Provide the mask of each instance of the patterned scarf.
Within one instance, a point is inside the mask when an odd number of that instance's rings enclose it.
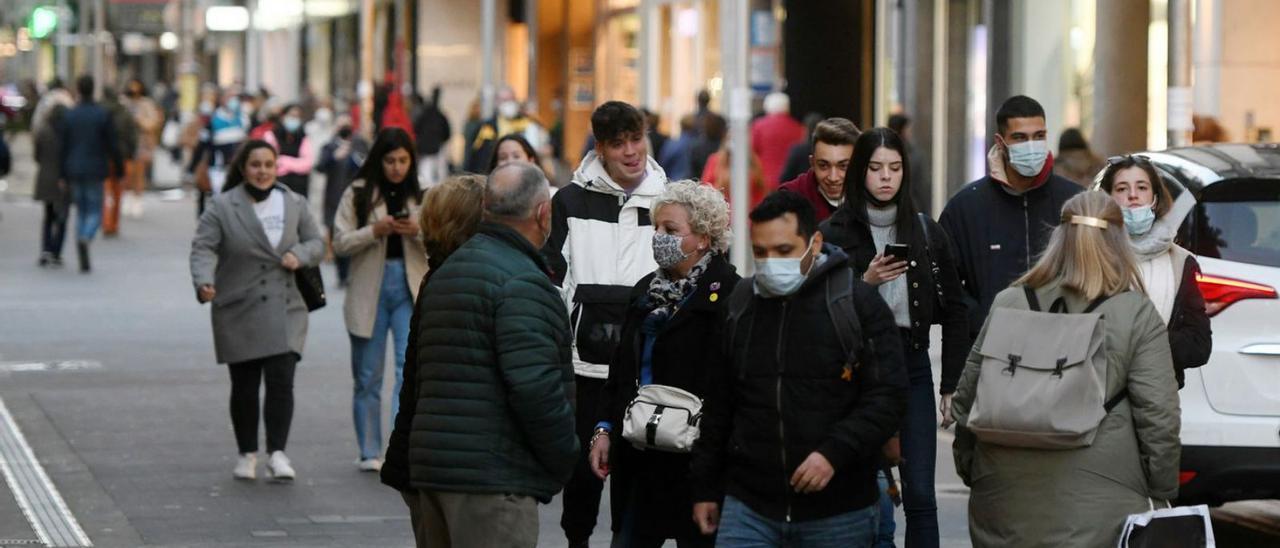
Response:
[[[708,253],[692,268],[687,276],[681,279],[671,279],[664,269],[659,268],[649,286],[646,305],[653,307],[645,321],[646,327],[659,328],[673,315],[678,306],[696,290],[698,281],[709,265],[715,253]]]

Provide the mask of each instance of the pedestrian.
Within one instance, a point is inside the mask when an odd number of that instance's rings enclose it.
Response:
[[[330,250],[335,232],[335,221],[341,199],[369,151],[369,145],[362,136],[354,132],[350,117],[344,114],[338,116],[335,123],[338,128],[333,137],[321,150],[316,169],[322,173],[325,180],[324,203],[325,224],[328,233]],[[334,259],[340,287],[347,287],[351,258],[335,254]]]
[[[569,320],[539,250],[552,230],[551,201],[543,171],[530,164],[516,163],[501,167],[489,175],[484,198],[485,218],[476,235],[458,248],[430,279],[417,306],[425,311],[417,338],[417,399],[409,442],[410,492],[407,496],[419,546],[442,547],[500,546],[534,547],[538,539],[538,503],[548,503],[571,476],[580,451],[574,431],[573,388]]]
[[[60,78],[55,77],[48,82],[45,92],[39,96],[32,111],[30,124],[32,135],[38,135],[48,121],[48,116],[55,105],[61,105],[68,109],[74,108],[76,101],[70,90],[67,89]]]
[[[1058,154],[1055,158],[1055,173],[1075,182],[1085,189],[1093,185],[1095,177],[1106,167],[1106,163],[1090,150],[1089,146],[1082,133],[1078,128],[1067,128],[1060,136],[1058,146]]]
[[[418,221],[422,230],[424,246],[428,254],[428,271],[419,284],[418,295],[424,294],[429,281],[451,255],[477,232],[482,216],[486,177],[474,174],[462,174],[448,179],[426,192]],[[400,395],[401,406],[394,417],[392,430],[380,475],[382,483],[399,491],[410,510],[418,546],[427,546],[427,535],[416,536],[425,532],[416,509],[418,496],[410,480],[409,455],[410,437],[419,396],[418,376],[419,362],[416,344],[426,317],[430,312],[421,308],[422,298],[416,302],[410,323],[409,340]]]
[[[410,322],[419,282],[427,271],[427,260],[417,221],[422,191],[418,188],[416,149],[411,136],[402,129],[393,127],[381,131],[355,179],[343,193],[334,226],[333,241],[335,254],[351,258],[350,282],[344,300],[344,318],[351,344],[351,368],[354,384],[352,406],[360,470],[374,472],[380,470],[382,449],[382,384],[388,331],[392,336],[396,383],[392,394],[391,417],[397,413]]]
[[[43,203],[44,213],[41,234],[41,254],[37,263],[42,267],[59,267],[63,265],[61,253],[65,236],[70,204],[70,189],[61,174],[62,166],[62,149],[59,128],[68,109],[58,104],[53,106],[47,114],[40,131],[35,137],[34,152],[37,169],[34,199]],[[0,162],[0,175],[7,171],[7,162]]]
[[[805,127],[790,115],[790,99],[784,92],[773,92],[766,96],[764,103],[765,115],[752,122],[750,129],[751,149],[760,159],[765,180],[771,192],[780,184],[779,177],[790,149],[796,144],[804,141],[806,134]]]
[[[691,160],[690,167],[692,176],[698,177],[705,173],[710,157],[720,150],[727,134],[727,122],[725,118],[713,112],[708,112],[701,118],[702,124],[698,126],[700,133],[691,150]]]
[[[118,234],[121,216],[125,209],[125,191],[129,181],[131,162],[135,162],[139,140],[139,131],[137,123],[127,107],[121,103],[115,90],[109,86],[104,86],[102,91],[103,99],[101,105],[111,113],[112,122],[118,138],[117,146],[124,161],[123,165],[113,166],[113,171],[120,175],[107,177],[104,182],[104,200],[102,228],[104,236],[114,236]]]
[[[708,89],[700,89],[695,98],[697,106],[694,115],[694,130],[697,136],[701,136],[706,127],[705,120],[710,116],[718,116],[710,108],[711,97]],[[700,173],[701,169],[695,169],[694,173]]]
[[[893,315],[874,288],[857,279],[843,250],[825,243],[810,203],[793,192],[774,192],[751,212],[751,240],[757,275],[741,282],[729,298],[724,359],[716,361],[693,458],[694,519],[704,534],[717,533],[717,546],[756,546],[813,548],[870,546],[877,535],[879,490],[876,477],[881,448],[901,423],[907,387],[902,348]]]
[[[702,174],[700,181],[719,190],[732,203],[732,185],[731,181],[732,169],[731,155],[732,147],[729,141],[725,139],[723,147],[709,158]],[[769,192],[759,160],[755,153],[748,150],[749,159],[748,166],[748,187],[749,204],[753,207],[762,201]]]
[[[655,158],[659,157],[661,152],[670,140],[670,136],[662,132],[660,127],[661,119],[658,114],[646,108],[641,110],[646,120],[647,136],[649,140],[649,149]]]
[[[891,310],[900,335],[909,384],[906,414],[900,426],[902,497],[906,519],[906,547],[935,547],[939,545],[935,476],[938,417],[933,394],[932,364],[929,355],[931,325],[942,325],[942,366],[939,409],[945,426],[949,426],[951,400],[970,347],[967,313],[948,238],[939,225],[918,211],[911,197],[912,176],[905,142],[889,128],[874,128],[861,135],[854,146],[844,205],[820,228],[828,242],[843,249],[850,256],[850,264],[866,283],[876,288]]]
[[[1030,294],[1041,304],[1061,299],[1068,311],[1094,310],[1108,319],[1096,324],[1106,342],[1103,397],[1116,403],[1106,411],[1102,410],[1091,444],[1047,449],[1013,446],[977,439],[971,427],[976,397],[1000,397],[1000,392],[979,392],[984,354],[994,352],[983,345],[1003,334],[988,323],[983,327],[961,377],[953,403],[953,413],[958,427],[954,444],[956,471],[971,490],[968,508],[970,537],[975,547],[1018,546],[1089,547],[1114,545],[1127,518],[1174,499],[1178,491],[1180,441],[1177,387],[1164,323],[1150,300],[1142,292],[1141,276],[1126,233],[1121,209],[1102,192],[1088,192],[1071,198],[1060,213],[1062,224],[1054,229],[1047,249],[1031,270],[995,297],[990,320],[1001,319],[994,312],[999,309],[1028,313]],[[1066,425],[1081,409],[1048,409]],[[1014,376],[1038,374],[1018,371]]]
[[[694,177],[691,166],[692,158],[692,149],[697,137],[694,129],[695,117],[691,115],[686,115],[680,119],[680,134],[676,137],[667,141],[663,148],[659,150],[659,163],[671,180],[682,180]]]
[[[444,181],[449,171],[449,164],[445,148],[451,137],[451,127],[447,117],[440,108],[441,89],[438,85],[432,89],[430,100],[424,102],[420,111],[414,116],[413,123],[417,145],[417,152],[419,159],[420,183],[424,190]]]
[[[601,394],[621,331],[632,286],[657,268],[650,246],[655,229],[649,221],[651,204],[663,191],[668,181],[661,167],[648,155],[645,122],[640,111],[627,103],[612,101],[600,105],[592,114],[591,125],[596,144],[577,169],[572,184],[555,193],[552,232],[545,251],[552,275],[574,320],[573,341],[576,394],[576,430],[582,450],[571,481],[565,488],[561,525],[571,548],[586,546],[596,523],[603,482],[591,472],[587,452],[596,421]]]
[[[323,239],[305,199],[277,182],[275,149],[263,140],[247,141],[232,160],[223,191],[212,199],[201,216],[191,248],[190,270],[199,303],[213,302],[211,310],[216,361],[227,364],[231,379],[230,413],[239,453],[232,476],[240,480],[256,479],[260,384],[265,380],[262,416],[266,429],[268,475],[273,481],[291,482],[296,474],[285,451],[294,409],[293,383],[297,364],[301,359],[308,325],[308,309],[294,279],[297,269],[319,265],[324,255]]]
[[[78,104],[66,113],[60,128],[62,168],[61,177],[69,184],[73,203],[77,211],[76,237],[80,272],[88,274],[91,270],[89,247],[101,224],[104,198],[104,181],[108,176],[121,174],[113,166],[123,165],[117,134],[109,111],[93,100],[94,81],[91,76],[84,75],[77,80]]]
[[[464,170],[470,172],[481,172],[493,156],[497,141],[500,137],[514,133],[521,134],[536,150],[548,142],[547,131],[524,111],[524,107],[517,101],[513,90],[508,86],[503,86],[498,92],[496,98],[496,111],[492,118],[484,121],[479,125],[474,138],[467,142],[464,163]]]
[[[806,138],[792,146],[788,153],[778,180],[784,183],[795,179],[801,175],[810,168],[810,157],[813,153],[813,137],[818,124],[827,118],[817,113],[810,112],[803,118],[803,124],[806,129]],[[821,215],[821,208],[816,207]]]
[[[278,168],[280,180],[293,191],[305,197],[309,194],[310,173],[314,167],[315,155],[304,127],[301,107],[296,104],[290,104],[284,108],[279,120],[272,130],[264,135],[263,139],[277,149],[279,156]]]
[[[1019,95],[1006,100],[997,112],[995,144],[987,154],[989,175],[965,186],[950,199],[938,220],[955,247],[957,271],[966,293],[971,338],[976,337],[976,331],[984,322],[995,296],[1034,264],[1033,260],[1044,250],[1052,230],[1058,223],[1063,203],[1084,189],[1071,181],[1053,174],[1053,158],[1047,147],[1047,134],[1044,110],[1034,99]]]
[[[1189,208],[1180,208],[1164,182],[1150,162],[1140,156],[1123,156],[1111,160],[1102,177],[1100,188],[1111,196],[1121,208],[1125,225],[1146,292],[1167,328],[1175,375],[1179,389],[1185,385],[1185,370],[1202,366],[1208,362],[1212,349],[1212,333],[1204,299],[1196,280],[1201,272],[1198,262],[1190,252],[1175,243],[1179,227]],[[1190,207],[1191,199],[1184,202]]]
[[[207,200],[221,192],[233,157],[243,142],[247,139],[249,120],[242,105],[240,97],[232,91],[226,90],[219,94],[217,104],[204,128],[200,131],[198,144],[186,171],[194,177],[199,192],[198,213],[202,215]]]
[[[725,256],[729,245],[729,206],[720,193],[693,180],[670,183],[651,208],[655,230],[652,247],[658,268],[633,286],[622,330],[620,349],[612,360],[597,416],[601,417],[589,446],[592,471],[603,481],[610,474],[613,546],[660,547],[666,539],[675,539],[682,548],[714,545],[714,536],[704,536],[688,515],[693,502],[688,482],[690,458],[687,447],[680,452],[636,448],[624,436],[624,419],[642,387],[674,387],[702,399],[711,389],[710,365],[720,359],[720,336],[727,298],[740,278]]]
[[[807,158],[809,168],[797,177],[781,185],[779,189],[798,193],[806,198],[814,208],[817,219],[821,223],[831,216],[845,200],[845,180],[854,152],[854,144],[861,132],[850,120],[843,118],[829,118],[816,124],[811,135],[811,153]],[[855,175],[853,179],[857,182],[862,179]]]
[[[140,218],[143,214],[143,194],[147,186],[151,167],[165,121],[164,112],[155,101],[148,96],[145,86],[141,80],[135,78],[126,83],[124,105],[131,115],[136,125],[137,137],[136,149],[133,155],[126,157],[126,185],[132,192],[120,206],[124,214],[132,218]]]

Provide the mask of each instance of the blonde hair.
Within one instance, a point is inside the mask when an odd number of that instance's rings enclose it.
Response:
[[[485,182],[485,176],[474,174],[462,174],[450,178],[429,190],[425,196],[419,219],[427,255],[438,265],[477,232],[482,216]]]
[[[1039,288],[1056,282],[1090,300],[1131,290],[1145,291],[1129,240],[1120,208],[1107,194],[1099,191],[1090,191],[1079,194],[1067,201],[1063,208],[1059,225],[1055,228],[1045,251],[1034,266],[1013,284]],[[1105,221],[1107,228],[1099,228],[1086,219],[1080,224],[1071,222],[1073,217],[1090,218]]]
[[[691,180],[683,180],[668,184],[662,194],[657,197],[651,205],[650,211],[654,214],[662,207],[669,205],[679,205],[684,207],[689,214],[691,230],[694,234],[707,236],[710,241],[710,249],[716,252],[723,253],[727,251],[731,238],[728,204],[721,192],[710,186]]]

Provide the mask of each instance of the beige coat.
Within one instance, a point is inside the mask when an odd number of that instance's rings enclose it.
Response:
[[[344,317],[347,329],[354,336],[368,338],[372,336],[385,265],[387,237],[374,237],[372,224],[388,215],[386,205],[375,187],[371,201],[375,205],[364,226],[358,227],[354,199],[354,190],[365,187],[366,181],[356,179],[343,193],[337,210],[332,238],[335,254],[351,257],[349,285],[346,290],[344,305]],[[406,282],[416,303],[419,285],[428,268],[425,249],[419,232],[418,236],[401,238],[404,248]],[[410,219],[417,220],[421,205],[412,199],[409,201]]]
[[[1092,446],[1070,450],[1039,450],[1009,447],[979,442],[964,426],[976,392],[982,356],[972,351],[953,400],[953,413],[958,425],[953,451],[958,474],[970,488],[969,521],[971,539],[975,547],[1080,547],[1115,546],[1127,515],[1149,510],[1148,497],[1162,502],[1176,497],[1178,491],[1180,410],[1168,339],[1163,321],[1146,295],[1130,292],[1112,297],[1097,310],[1104,315],[1108,359],[1106,385],[1108,398],[1126,387],[1130,395],[1102,420]],[[1010,287],[997,295],[992,308],[1029,309],[1021,287]],[[1041,303],[1051,303],[1062,293],[1057,286],[1046,286],[1036,292]],[[1066,296],[1068,310],[1081,311],[1088,304],[1072,292]],[[980,348],[988,332],[985,325],[974,348]]]

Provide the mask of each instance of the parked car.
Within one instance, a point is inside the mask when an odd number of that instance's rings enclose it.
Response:
[[[1182,444],[1180,504],[1220,504],[1234,500],[1280,498],[1280,299],[1276,299],[1280,281],[1280,144],[1216,144],[1137,154],[1153,163],[1176,197],[1188,191],[1196,202],[1180,227],[1178,242],[1196,255],[1203,271],[1198,284],[1205,298],[1213,332],[1213,349],[1209,363],[1199,368],[1186,370],[1186,386],[1181,390]]]

